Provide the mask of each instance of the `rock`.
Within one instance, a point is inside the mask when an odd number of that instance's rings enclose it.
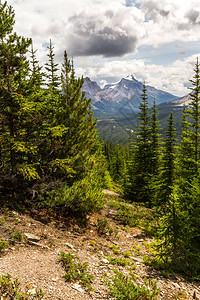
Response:
[[[179,289],[180,289],[180,287],[178,283],[174,282],[173,283],[172,282],[173,286]]]
[[[110,191],[106,189],[105,188],[102,192],[102,193],[110,195],[121,196],[117,193],[112,191]]]
[[[74,246],[68,243],[64,244],[69,248],[73,250],[74,251],[76,251],[74,247],[72,247]]]
[[[132,257],[130,258],[137,262],[142,263],[143,263],[143,259],[134,257]]]
[[[29,241],[37,242],[40,241],[40,237],[37,236],[29,233],[24,233],[24,235],[28,240]]]
[[[119,243],[111,240],[110,241],[117,246],[118,244],[119,246]]]
[[[37,294],[36,293],[36,289],[34,288],[29,290],[28,289],[28,293],[31,295]]]
[[[40,247],[49,249],[49,247],[45,245],[43,245],[39,243],[37,243],[33,241],[29,240],[29,244],[31,245]]]
[[[109,261],[107,259],[103,259],[100,261],[104,264],[109,264]]]
[[[85,292],[85,291],[82,286],[78,284],[75,284],[71,287],[74,289],[82,293]]]

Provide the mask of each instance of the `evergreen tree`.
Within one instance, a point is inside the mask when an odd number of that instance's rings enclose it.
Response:
[[[43,67],[39,66],[39,62],[36,57],[36,53],[37,51],[33,49],[33,44],[31,44],[30,59],[30,66],[31,64],[30,73],[29,88],[31,91],[31,88],[35,90],[40,89],[43,82],[43,79],[42,68]]]
[[[158,117],[158,109],[157,111],[155,100],[154,101],[152,109],[152,113],[150,121],[151,131],[151,159],[152,167],[151,171],[152,175],[158,175],[159,170],[160,154],[160,138],[161,134],[159,134],[160,127]]]
[[[65,161],[66,157],[73,158],[73,163],[71,160],[71,163],[75,172],[77,177],[81,176],[82,172],[86,167],[87,157],[91,151],[95,148],[97,138],[96,129],[96,120],[92,118],[94,117],[90,108],[90,104],[91,100],[85,97],[85,93],[81,91],[83,83],[83,78],[76,79],[74,70],[73,66],[67,56],[66,51],[64,54],[64,61],[62,71],[62,93],[60,97],[59,109],[57,118],[58,124],[63,126],[63,134],[60,139],[59,152],[59,157]]]
[[[161,184],[160,187],[160,193],[158,201],[161,205],[162,204],[166,205],[168,202],[173,189],[173,186],[175,182],[176,166],[176,138],[175,140],[176,133],[175,129],[173,113],[171,111],[171,113],[168,120],[168,126],[165,135],[163,150],[162,163],[162,167],[160,177]]]
[[[47,74],[48,84],[47,84],[49,89],[56,90],[60,85],[60,80],[58,74],[57,76],[58,69],[59,71],[58,64],[56,64],[54,58],[55,56],[54,51],[54,47],[52,45],[51,39],[50,42],[48,49],[49,49],[49,54],[47,54],[49,59],[49,62],[45,64],[45,69],[47,70]]]
[[[189,104],[189,109],[188,114],[191,119],[191,125],[193,129],[191,133],[191,141],[193,145],[193,153],[195,164],[195,171],[197,175],[198,174],[199,168],[199,164],[200,152],[199,148],[200,130],[200,83],[200,66],[197,57],[197,60],[194,71],[195,72],[194,76],[192,80],[190,80],[193,86],[193,87],[189,88],[191,89],[190,97],[191,101]]]
[[[133,200],[146,203],[151,203],[151,166],[152,168],[151,161],[151,135],[150,118],[148,100],[145,83],[143,86],[143,92],[141,96],[141,102],[139,108],[140,110],[138,114],[138,119],[140,123],[137,127],[137,131],[135,133],[135,140],[136,140],[134,153],[133,172],[130,170],[133,176],[132,177],[133,182],[130,182],[129,191],[131,187],[131,194]]]
[[[28,62],[25,55],[32,41],[19,36],[15,33],[13,33],[14,19],[14,12],[11,6],[8,6],[6,1],[4,4],[0,4],[0,83],[0,130],[1,136],[0,140],[1,156],[1,175],[8,179],[13,180],[20,172],[24,159],[24,153],[28,153],[28,150],[23,142],[23,136],[24,132],[23,127],[23,110],[22,108],[24,104],[27,87],[27,83],[26,79],[28,75]]]
[[[182,124],[182,128],[181,141],[179,145],[179,158],[178,163],[179,161],[179,166],[178,170],[180,179],[183,181],[183,186],[185,185],[185,181],[191,181],[193,178],[195,174],[194,169],[195,171],[195,166],[196,166],[194,158],[194,153],[191,138],[191,134],[188,119],[188,112],[186,109],[185,104],[183,110]]]
[[[110,173],[111,176],[115,182],[123,184],[126,176],[127,168],[127,164],[129,153],[129,151],[128,147],[126,147],[117,143],[118,144],[114,144],[111,142],[109,143],[105,143],[104,146],[104,150],[105,154],[108,164],[108,169]]]

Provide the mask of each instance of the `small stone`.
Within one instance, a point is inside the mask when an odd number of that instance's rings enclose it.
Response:
[[[114,241],[110,241],[114,244],[117,245],[119,245],[119,243]]]
[[[78,291],[83,293],[84,292],[86,291],[82,288],[82,286],[78,284],[75,284],[71,287],[74,289]]]
[[[143,263],[143,259],[134,257],[131,257],[133,260],[139,263]]]
[[[24,236],[30,241],[36,242],[40,241],[40,237],[37,236],[29,233],[24,233]]]
[[[69,243],[64,244],[69,248],[75,251],[74,247],[72,247],[74,246]]]
[[[180,287],[178,283],[172,282],[174,283],[172,283],[175,287],[180,289]]]
[[[60,278],[52,278],[52,281],[55,282]]]
[[[31,295],[34,295],[36,293],[36,289],[34,288],[29,290],[28,289],[28,293]]]
[[[144,242],[144,239],[139,239],[138,242]]]
[[[102,259],[101,262],[105,264],[109,264],[109,261],[106,259]]]

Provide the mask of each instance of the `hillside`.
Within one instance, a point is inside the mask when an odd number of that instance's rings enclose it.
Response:
[[[157,283],[157,287],[160,291],[157,299],[192,299],[195,294],[196,300],[200,295],[200,289],[197,284],[189,282],[177,274],[157,270],[143,263],[153,254],[154,237],[152,237],[153,229],[156,223],[156,218],[154,212],[136,204],[125,204],[119,196],[115,193],[105,190],[106,203],[103,210],[91,216],[90,221],[86,229],[80,227],[71,221],[56,217],[44,211],[39,212],[31,211],[24,213],[1,208],[0,221],[0,234],[2,239],[6,240],[9,244],[8,248],[1,252],[0,263],[1,275],[9,273],[13,279],[17,277],[21,282],[22,290],[27,289],[30,294],[30,300],[36,288],[41,288],[45,294],[44,299],[117,299],[109,294],[109,289],[104,280],[110,281],[115,274],[113,268],[127,276],[133,272],[136,286],[144,285],[145,280],[150,278]],[[76,280],[66,282],[64,278],[65,272],[62,264],[58,262],[60,251],[78,256],[73,263],[83,264],[88,261],[88,269],[85,273],[94,275],[91,285],[92,290],[88,291],[84,284]],[[34,233],[35,237],[29,236]]]

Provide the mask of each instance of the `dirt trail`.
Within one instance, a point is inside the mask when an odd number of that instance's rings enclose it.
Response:
[[[109,296],[108,289],[103,280],[105,273],[108,277],[113,275],[113,268],[117,269],[125,274],[129,273],[128,268],[120,266],[112,265],[108,260],[109,257],[123,257],[124,252],[129,251],[132,255],[128,258],[135,267],[135,274],[138,276],[137,283],[142,284],[144,278],[151,278],[157,280],[157,284],[161,291],[159,299],[193,299],[194,291],[200,299],[200,291],[199,287],[186,281],[179,276],[168,278],[163,277],[160,272],[146,266],[143,262],[143,258],[147,253],[144,243],[151,243],[153,240],[143,235],[140,228],[125,228],[116,222],[114,218],[116,214],[115,210],[107,205],[105,209],[99,214],[93,215],[90,220],[90,224],[85,231],[80,229],[75,225],[67,228],[61,223],[56,222],[53,219],[46,224],[36,220],[28,215],[22,215],[15,213],[8,214],[5,218],[5,213],[0,215],[0,237],[9,240],[14,232],[27,233],[31,233],[39,237],[39,243],[45,248],[31,245],[24,238],[10,246],[0,258],[0,275],[10,273],[13,279],[18,278],[21,282],[23,288],[29,283],[34,288],[41,288],[45,293],[44,299],[58,299],[62,300],[71,299],[114,299]],[[82,290],[77,290],[75,283],[65,282],[63,277],[65,272],[58,261],[60,250],[73,253],[78,256],[81,263],[88,261],[89,265],[88,272],[94,275],[94,279],[92,283],[94,291],[90,292]],[[114,230],[115,234],[109,235],[108,233],[100,235],[97,232],[97,218],[107,218],[109,225]],[[119,251],[118,255],[114,255],[113,248]],[[115,195],[107,191],[106,195]],[[133,246],[141,250],[136,251]]]

